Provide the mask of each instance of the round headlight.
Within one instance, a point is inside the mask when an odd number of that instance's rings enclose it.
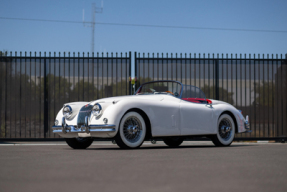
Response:
[[[97,103],[93,106],[92,110],[92,114],[97,117],[101,115],[102,111],[102,108],[100,104]]]
[[[68,105],[66,106],[64,106],[63,111],[63,116],[66,118],[70,118],[72,114],[72,108]]]

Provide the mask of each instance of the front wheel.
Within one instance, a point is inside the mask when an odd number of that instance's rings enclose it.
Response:
[[[132,111],[127,113],[123,116],[123,117],[120,123],[118,132],[115,138],[116,143],[119,147],[124,149],[139,148],[142,144],[144,141],[146,133],[146,126],[145,122],[143,118],[139,113]]]
[[[85,149],[87,148],[92,144],[94,139],[92,138],[83,138],[77,137],[79,138],[65,138],[66,143],[72,148],[75,149]]]
[[[235,125],[233,120],[231,116],[227,114],[222,114],[224,115],[221,115],[218,121],[217,130],[217,134],[211,138],[213,143],[217,146],[229,146],[233,141],[235,133]]]

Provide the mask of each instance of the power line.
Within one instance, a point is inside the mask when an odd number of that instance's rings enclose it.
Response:
[[[260,32],[279,33],[287,33],[287,31],[281,30],[270,30],[250,29],[246,29],[226,28],[219,28],[203,27],[199,27],[179,26],[175,26],[159,25],[155,25],[137,24],[133,24],[117,23],[97,22],[84,22],[87,23],[102,25],[106,25],[123,26],[140,27],[144,27],[163,28],[167,28],[182,29],[186,29],[205,30],[213,30],[230,31],[234,31],[253,32]],[[53,20],[37,19],[17,18],[4,17],[0,17],[0,19],[12,20],[16,20],[35,21],[52,22],[71,23],[77,23],[75,24],[82,23],[80,24],[84,23],[81,21],[77,21],[57,20]]]
[[[34,21],[39,21],[50,22],[54,22],[69,23],[81,23],[81,24],[84,22],[80,21],[75,21],[59,20],[49,20],[39,19],[35,19],[19,18],[14,18],[4,17],[0,17],[0,19],[15,20],[19,20]],[[88,23],[92,23],[90,22],[85,22]]]

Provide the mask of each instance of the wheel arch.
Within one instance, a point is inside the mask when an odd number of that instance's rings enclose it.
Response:
[[[132,108],[128,110],[127,110],[123,116],[127,113],[133,111],[134,111],[140,114],[143,118],[145,122],[147,131],[146,132],[145,140],[148,140],[152,138],[151,124],[149,118],[146,113],[142,110],[138,108]]]
[[[223,114],[227,114],[230,115],[234,122],[235,126],[235,132],[238,133],[238,124],[236,119],[234,115],[231,111],[226,111],[228,110],[224,111],[219,115],[218,120]]]

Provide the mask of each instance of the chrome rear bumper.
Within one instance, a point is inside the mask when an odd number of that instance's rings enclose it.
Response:
[[[82,127],[78,127],[71,125],[67,125],[65,121],[65,120],[64,116],[62,120],[62,125],[56,126],[57,125],[52,126],[53,133],[65,133],[63,134],[70,133],[89,133],[93,132],[106,133],[115,132],[116,130],[116,125],[111,125],[106,124],[100,125],[88,125],[88,117],[86,117],[85,121],[85,125],[80,126]]]

